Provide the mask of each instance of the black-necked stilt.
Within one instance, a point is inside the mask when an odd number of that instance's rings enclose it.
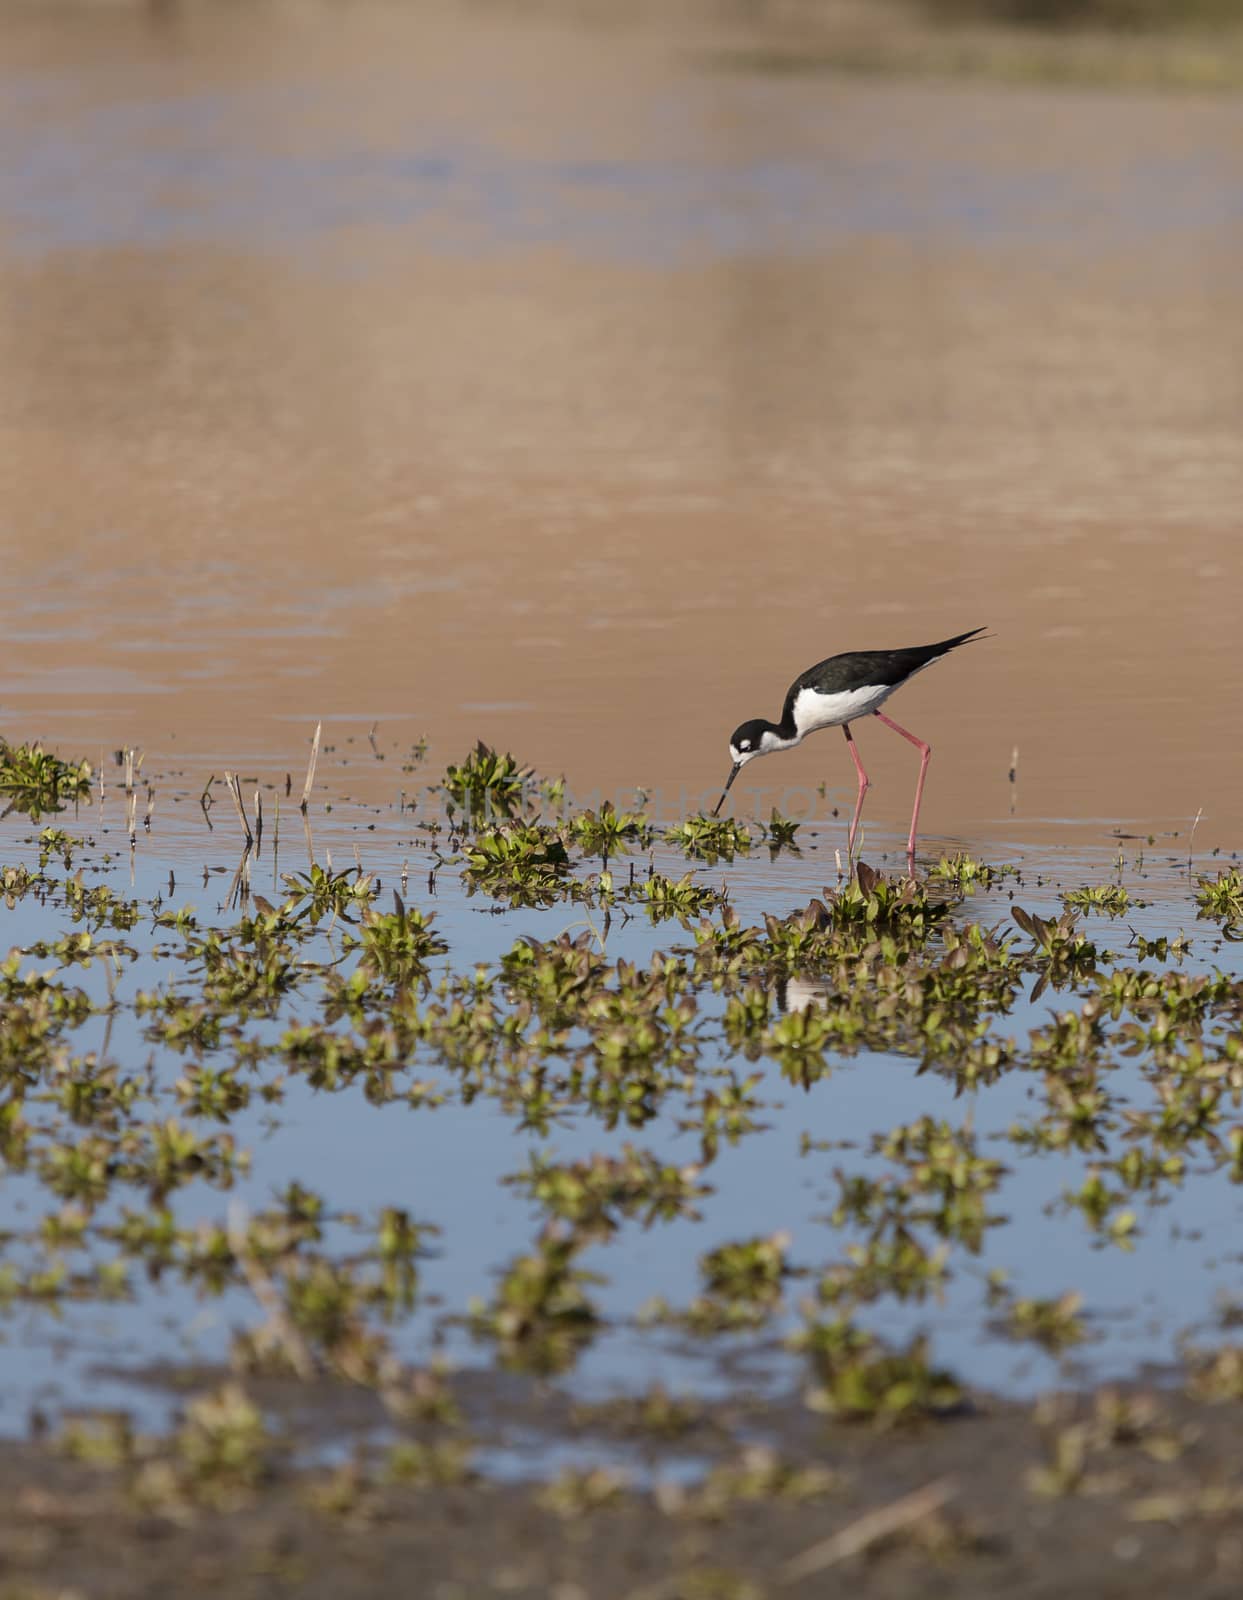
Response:
[[[812,731],[841,725],[858,775],[858,794],[848,840],[848,853],[853,856],[857,828],[869,782],[855,745],[850,724],[863,716],[873,715],[920,750],[921,759],[907,852],[913,858],[924,782],[931,751],[930,746],[883,714],[879,707],[912,676],[957,647],[985,632],[981,627],[935,644],[901,649],[843,653],[824,660],[801,674],[787,692],[780,723],[757,719],[740,724],[729,741],[733,767],[713,814],[718,815],[727,793],[742,767],[758,756],[795,747]]]

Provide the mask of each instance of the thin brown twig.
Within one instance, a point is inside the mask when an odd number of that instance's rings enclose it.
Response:
[[[777,1580],[783,1586],[805,1579],[862,1552],[881,1540],[924,1519],[939,1510],[959,1493],[959,1484],[951,1477],[942,1477],[888,1504],[869,1511],[841,1530],[786,1561],[778,1571]]]

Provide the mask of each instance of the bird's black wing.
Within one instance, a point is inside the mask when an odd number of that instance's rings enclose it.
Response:
[[[984,632],[985,628],[978,628],[934,644],[883,651],[848,652],[828,658],[805,671],[791,686],[786,698],[787,705],[791,705],[800,690],[810,688],[822,693],[840,693],[880,685],[896,687],[915,673],[964,643]]]

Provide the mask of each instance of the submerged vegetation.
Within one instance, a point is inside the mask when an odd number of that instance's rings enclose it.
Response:
[[[84,818],[6,843],[0,883],[14,947],[0,966],[0,1159],[29,1201],[11,1220],[0,1275],[0,1303],[67,1324],[97,1303],[228,1307],[230,1379],[214,1375],[166,1438],[85,1413],[60,1430],[61,1450],[122,1472],[140,1504],[231,1506],[260,1492],[290,1450],[253,1387],[270,1379],[333,1380],[375,1395],[399,1437],[384,1468],[349,1467],[318,1483],[316,1504],[334,1515],[359,1515],[392,1485],[463,1483],[473,1469],[459,1405],[438,1361],[493,1361],[513,1379],[568,1380],[585,1354],[631,1339],[689,1340],[699,1352],[777,1346],[817,1426],[891,1429],[971,1410],[974,1388],[946,1331],[950,1319],[1051,1364],[1091,1351],[1103,1333],[1091,1278],[1053,1283],[1032,1270],[1032,1229],[1142,1262],[1148,1236],[1194,1192],[1211,1185],[1221,1207],[1243,1195],[1243,988],[1234,954],[1243,902],[1236,866],[1189,884],[1184,908],[1223,966],[1188,962],[1194,944],[1174,928],[1135,934],[1126,922],[1150,901],[1137,879],[1031,890],[1020,870],[956,854],[918,880],[866,865],[814,893],[810,854],[780,862],[800,901],[777,914],[738,899],[749,863],[794,844],[796,824],[776,815],[762,828],[696,817],[660,831],[644,813],[603,807],[537,820],[538,785],[526,768],[481,746],[444,780],[452,821],[421,824],[427,893],[409,863],[278,871],[276,901],[243,889],[216,912],[161,891],[121,894]],[[755,1455],[721,1465],[669,1500],[686,1516],[714,1518],[739,1499],[830,1494],[836,1473]],[[499,1218],[495,1251],[470,1294],[445,1295],[443,1267],[469,1230],[427,1177],[428,1154],[442,1137],[460,1153],[469,1216]],[[1185,1355],[1190,1392],[1218,1404],[1241,1394],[1238,1341],[1200,1331]],[[1036,1497],[1082,1492],[1096,1447],[1092,1430],[1061,1435],[1030,1482]],[[572,1469],[546,1492],[557,1517],[616,1508],[629,1492],[615,1473]],[[627,1404],[627,1426],[663,1439],[706,1427],[697,1405],[660,1392]],[[401,1182],[384,1193],[366,1172],[377,1117],[409,1143]],[[297,1124],[330,1103],[334,1160],[298,1166]],[[63,797],[90,768],[6,753]],[[660,1296],[616,1265],[627,1255],[666,1263]],[[737,1172],[765,1174],[747,1202],[756,1224],[737,1227]],[[513,920],[476,922],[480,902]]]

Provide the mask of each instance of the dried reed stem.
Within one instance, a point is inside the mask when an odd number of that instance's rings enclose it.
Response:
[[[322,721],[317,724],[312,744],[306,779],[300,805],[300,809],[305,816],[307,811],[312,790],[321,741]]]
[[[252,847],[249,841],[245,844],[226,897],[226,905],[232,908],[236,905],[241,906],[250,895],[250,873],[249,866]]]
[[[842,1530],[810,1547],[784,1563],[778,1572],[778,1582],[783,1585],[799,1582],[864,1551],[889,1536],[923,1520],[940,1509],[958,1494],[958,1485],[954,1479],[946,1477],[933,1481],[922,1488],[865,1514]]]
[[[253,834],[245,811],[238,777],[227,770],[224,774],[224,781],[233,801],[235,809],[242,827],[247,847],[253,843]]]

